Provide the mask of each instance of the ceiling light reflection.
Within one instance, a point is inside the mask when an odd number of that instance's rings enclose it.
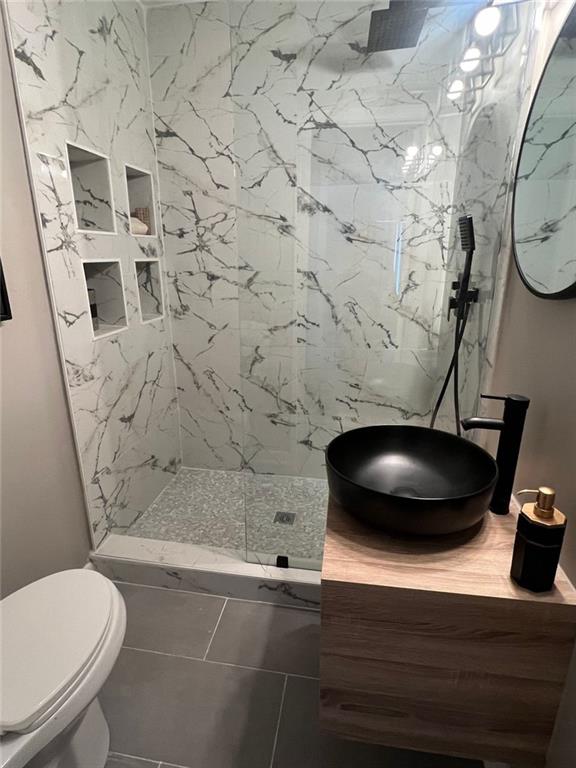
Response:
[[[499,8],[493,6],[489,6],[479,11],[474,18],[474,28],[477,34],[483,37],[486,37],[494,33],[500,23],[502,14]]]
[[[464,81],[457,79],[452,82],[449,88],[447,96],[451,100],[455,100],[459,98],[462,94],[464,90]]]
[[[460,69],[465,72],[472,72],[477,69],[480,63],[481,52],[479,48],[475,47],[471,47],[466,50],[460,63]]]

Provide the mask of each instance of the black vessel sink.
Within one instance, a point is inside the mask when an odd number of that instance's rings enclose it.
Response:
[[[356,429],[339,435],[327,446],[326,455],[328,479],[331,496],[349,513],[375,527],[397,533],[428,536],[450,534],[468,529],[480,521],[488,508],[498,475],[497,465],[489,453],[468,440],[443,431],[413,426],[372,426]]]

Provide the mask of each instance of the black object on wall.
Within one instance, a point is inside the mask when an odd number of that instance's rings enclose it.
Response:
[[[7,290],[1,260],[0,262],[0,322],[12,319],[12,314]]]

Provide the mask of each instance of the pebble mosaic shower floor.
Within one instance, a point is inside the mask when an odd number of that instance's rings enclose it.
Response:
[[[251,553],[306,558],[319,562],[322,558],[328,494],[326,481],[322,479],[213,470],[182,468],[149,508],[125,533],[130,536],[201,545]]]

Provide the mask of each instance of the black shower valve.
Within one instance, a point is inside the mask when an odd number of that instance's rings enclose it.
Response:
[[[456,296],[451,296],[449,300],[447,316],[448,320],[450,320],[452,310],[456,310],[459,305],[459,293],[461,286],[461,275],[459,274],[457,280],[452,281],[451,286],[451,291],[455,292]]]
[[[460,311],[465,305],[478,302],[479,298],[479,290],[476,288],[469,288],[466,292],[465,296],[461,296],[462,280],[462,276],[459,274],[459,279],[452,282],[451,285],[451,290],[456,292],[456,296],[451,296],[449,300],[448,311],[448,320],[450,319],[452,310],[456,310]]]
[[[472,288],[467,292],[467,296],[466,299],[467,303],[477,303],[479,300],[479,289],[477,288]]]

